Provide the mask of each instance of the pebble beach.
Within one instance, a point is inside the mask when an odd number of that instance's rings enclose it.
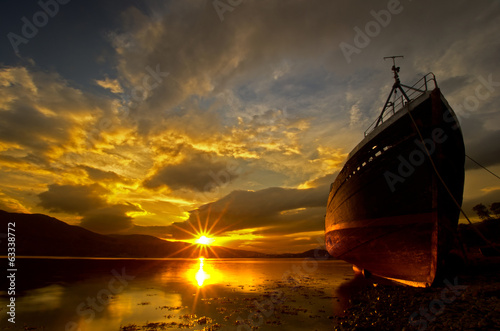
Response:
[[[439,286],[428,288],[415,288],[403,286],[387,285],[382,285],[363,279],[354,280],[360,283],[359,290],[352,294],[350,301],[350,305],[341,316],[336,316],[337,325],[334,330],[500,330],[500,260],[477,263],[466,269],[453,279],[447,279]]]

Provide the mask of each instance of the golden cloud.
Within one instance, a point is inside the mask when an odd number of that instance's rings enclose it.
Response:
[[[119,93],[123,93],[123,90],[118,80],[116,79],[111,79],[108,77],[107,77],[103,80],[97,80],[95,81],[97,84],[105,89],[109,89],[112,93],[118,94]]]

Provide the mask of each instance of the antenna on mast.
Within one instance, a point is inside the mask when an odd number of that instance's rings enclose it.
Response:
[[[398,86],[400,83],[400,82],[398,74],[400,70],[400,67],[396,67],[396,58],[404,58],[404,56],[388,56],[383,58],[385,60],[390,59],[394,60],[393,61],[392,71],[394,72],[394,77],[396,82],[395,85],[397,84]]]
[[[396,95],[397,91],[399,90],[406,101],[408,102],[412,101],[410,99],[402,87],[411,88],[405,85],[401,84],[398,74],[400,70],[400,67],[396,67],[396,58],[404,58],[404,56],[392,56],[384,57],[384,60],[388,59],[392,59],[393,61],[392,71],[394,72],[394,76],[395,82],[388,97],[386,102],[380,115],[375,125],[376,128],[383,120],[383,116],[386,109],[390,106],[392,106],[394,112],[394,103],[390,101],[393,94]]]

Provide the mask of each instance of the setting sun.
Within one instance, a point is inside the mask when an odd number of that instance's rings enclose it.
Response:
[[[195,241],[195,243],[204,245],[208,245],[212,244],[215,239],[213,238],[209,238],[204,235],[200,237]]]

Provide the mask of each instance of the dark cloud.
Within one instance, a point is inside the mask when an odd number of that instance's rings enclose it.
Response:
[[[40,206],[52,212],[63,212],[82,215],[90,211],[104,207],[107,205],[106,200],[102,197],[106,194],[109,193],[108,190],[97,184],[87,185],[63,185],[53,184],[48,186],[48,191],[39,194]]]
[[[324,211],[328,195],[328,187],[322,186],[317,188],[305,189],[291,189],[274,187],[257,191],[234,191],[213,203],[206,204],[191,213],[187,221],[173,224],[171,233],[177,238],[191,238],[183,229],[193,233],[193,227],[199,229],[199,222],[203,228],[211,229],[212,233],[219,235],[229,231],[267,227],[274,229],[273,231],[283,234],[305,231],[315,231],[324,229]]]
[[[281,63],[285,55],[295,58],[308,57],[312,60],[321,57],[335,49],[340,39],[334,34],[338,29],[339,22],[346,22],[335,18],[343,17],[338,13],[346,6],[326,1],[318,5],[306,1],[274,2],[261,3],[249,1],[235,9],[234,13],[226,13],[229,17],[222,23],[212,5],[198,6],[194,4],[172,3],[167,10],[163,9],[164,15],[153,21],[134,7],[123,14],[129,24],[127,33],[114,34],[112,40],[118,52],[118,73],[126,83],[130,93],[143,86],[142,80],[149,74],[144,68],[148,66],[170,74],[158,81],[158,86],[148,92],[147,99],[139,103],[132,111],[142,118],[141,132],[149,132],[149,127],[169,125],[169,121],[159,122],[158,111],[171,116],[174,109],[178,110],[193,95],[212,97],[234,83],[242,87],[249,83],[251,78],[272,73],[273,66]],[[150,34],[151,38],[143,38],[144,33]],[[136,52],[139,47],[144,52]],[[355,14],[351,7],[350,15]],[[152,115],[155,119],[149,120]],[[309,13],[305,15],[296,13]]]
[[[81,221],[80,226],[96,232],[105,234],[112,233],[117,233],[131,228],[134,226],[132,217],[126,215],[127,212],[140,210],[136,206],[119,204],[98,209],[87,212]]]
[[[110,171],[105,171],[95,168],[87,166],[81,166],[81,168],[85,170],[87,173],[90,179],[100,182],[101,181],[106,181],[117,182],[122,181],[125,179],[114,172]]]
[[[8,142],[17,143],[33,151],[41,156],[51,150],[54,146],[54,141],[62,143],[70,139],[70,132],[71,124],[62,118],[54,118],[43,114],[36,110],[33,105],[26,105],[24,100],[21,102],[15,102],[12,106],[11,111],[0,111],[0,140]]]
[[[487,167],[500,164],[500,145],[497,143],[500,142],[500,130],[492,131],[479,129],[481,130],[475,134],[477,136],[470,140],[466,147],[466,153],[474,160],[483,166]],[[466,165],[467,169],[481,168],[480,166],[470,160],[466,160]]]
[[[452,76],[445,79],[439,82],[440,88],[447,93],[453,93],[453,92],[461,90],[463,87],[471,82],[472,78],[470,75],[462,75],[460,76]]]
[[[64,212],[83,216],[80,223],[81,226],[93,231],[100,233],[115,233],[129,229],[133,227],[133,218],[127,215],[128,212],[144,210],[132,204],[109,204],[104,197],[111,192],[98,184],[86,185],[63,185],[53,184],[48,186],[48,191],[39,194],[40,206],[52,212]]]
[[[144,186],[148,188],[156,188],[165,185],[174,190],[185,189],[201,192],[208,192],[213,190],[218,187],[226,185],[238,176],[231,169],[231,162],[218,159],[214,154],[206,153],[198,153],[192,154],[183,159],[181,163],[164,166],[148,179],[144,181]]]
[[[131,88],[138,85],[145,74],[144,65],[152,67],[160,64],[162,71],[169,72],[170,76],[151,92],[141,114],[151,112],[161,107],[175,106],[190,94],[204,95],[218,92],[228,87],[246,87],[258,77],[257,84],[266,84],[269,75],[277,77],[284,73],[273,73],[284,60],[289,61],[293,72],[301,71],[306,75],[316,68],[312,63],[316,62],[326,66],[333,72],[350,74],[364,68],[379,68],[383,56],[404,50],[416,60],[417,56],[423,56],[427,60],[442,56],[442,45],[450,46],[457,42],[457,36],[474,38],[485,47],[485,36],[478,34],[477,18],[483,15],[484,22],[494,22],[496,16],[483,14],[498,12],[498,6],[486,3],[483,7],[464,2],[458,3],[445,2],[433,5],[433,12],[428,12],[429,2],[400,2],[401,12],[390,17],[388,23],[366,42],[352,57],[352,62],[349,66],[338,44],[344,42],[354,45],[355,26],[363,30],[368,22],[376,22],[372,12],[387,11],[388,1],[381,0],[368,3],[360,1],[341,3],[329,1],[267,1],[265,5],[258,1],[247,1],[224,15],[225,19],[222,23],[212,5],[202,6],[194,4],[172,3],[161,19],[154,20],[136,9],[131,9],[124,14],[133,27],[127,33],[117,34],[113,40],[116,48],[120,50],[120,70],[128,79]],[[259,86],[253,86],[248,91],[251,95],[259,97],[264,91],[259,91]],[[439,24],[439,38],[430,38],[436,29]],[[309,86],[307,82],[301,81],[298,91]],[[491,42],[488,48],[498,54]],[[422,25],[421,17],[425,17],[428,24]],[[149,31],[152,38],[142,38]],[[147,51],[137,53],[138,46]]]

